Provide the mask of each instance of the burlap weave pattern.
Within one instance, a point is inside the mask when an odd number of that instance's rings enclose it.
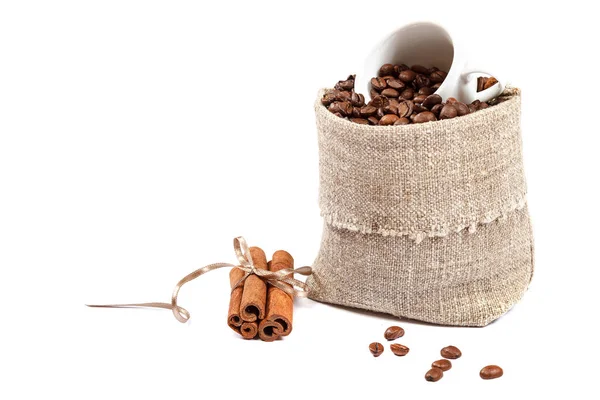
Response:
[[[320,156],[320,208],[325,221],[321,249],[314,265],[314,275],[308,279],[312,299],[367,309],[440,324],[482,326],[496,319],[517,302],[527,288],[533,272],[533,243],[525,199],[526,189],[522,163],[520,127],[520,96],[517,89],[508,89],[504,95],[510,99],[500,104],[464,117],[431,123],[389,127],[374,127],[351,123],[333,115],[317,101],[316,109]]]

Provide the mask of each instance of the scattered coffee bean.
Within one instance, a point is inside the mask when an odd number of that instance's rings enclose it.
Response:
[[[446,359],[442,359],[440,360],[435,361],[432,363],[432,367],[441,369],[443,372],[450,370],[452,367],[452,365],[450,361]]]
[[[444,347],[441,351],[441,356],[448,359],[456,359],[460,358],[462,354],[460,350],[457,347],[453,346],[446,346],[448,347]]]
[[[481,378],[486,380],[495,379],[500,377],[503,376],[503,372],[502,368],[496,365],[489,365],[480,370],[480,376]]]
[[[389,63],[381,66],[377,77],[371,78],[370,102],[365,105],[365,96],[354,91],[355,75],[350,75],[347,79],[339,81],[334,88],[324,93],[321,102],[335,115],[359,124],[382,125],[399,125],[428,122],[453,118],[463,116],[502,102],[507,98],[500,97],[487,102],[476,100],[471,104],[465,104],[452,97],[445,100],[435,93],[448,74],[434,66],[428,68],[421,65],[415,65],[410,68],[404,64],[393,64]],[[478,90],[485,90],[498,82],[494,77],[478,77]],[[388,116],[393,115],[399,118]]]
[[[434,367],[429,370],[425,375],[425,379],[430,382],[436,382],[440,380],[443,376],[443,371],[439,368]]]
[[[390,346],[391,351],[397,356],[404,356],[409,353],[409,348],[405,346],[400,344],[395,343]]]
[[[423,111],[425,112],[421,112],[415,116],[413,122],[418,123],[422,123],[435,121],[437,120],[436,115],[429,111]]]
[[[440,112],[439,116],[440,120],[447,119],[455,118],[458,114],[457,109],[451,104],[448,104],[444,105]]]
[[[374,357],[378,357],[383,353],[384,349],[383,345],[377,342],[374,342],[369,345],[369,349],[372,354]]]
[[[381,117],[379,121],[379,125],[393,125],[399,118],[397,115],[393,114],[387,114],[382,117]]]
[[[385,331],[384,335],[385,339],[390,340],[394,340],[404,336],[405,331],[404,330],[404,329],[398,326],[391,326]]]

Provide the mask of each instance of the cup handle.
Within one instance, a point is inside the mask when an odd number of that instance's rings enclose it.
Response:
[[[464,86],[468,88],[470,83],[474,78],[474,74],[483,74],[495,77],[498,81],[498,83],[489,88],[484,90],[480,92],[474,92],[468,89],[464,90],[469,98],[468,101],[469,103],[475,100],[486,102],[494,98],[499,96],[504,90],[505,86],[502,80],[495,74],[490,73],[478,68],[473,69],[469,69],[463,72],[461,76]]]

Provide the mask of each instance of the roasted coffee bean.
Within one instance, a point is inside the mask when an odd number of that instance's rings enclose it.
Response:
[[[379,71],[379,76],[382,77],[389,75],[393,75],[394,73],[394,65],[392,64],[386,64],[382,65]]]
[[[477,111],[477,107],[472,104],[471,104],[467,105],[467,106],[469,110],[469,113],[473,113],[473,112]]]
[[[414,96],[414,89],[410,88],[406,88],[400,93],[400,97],[406,100],[411,100]]]
[[[447,75],[447,73],[443,71],[437,70],[439,71],[432,72],[429,77],[432,83],[442,83],[445,79]]]
[[[440,120],[447,119],[455,118],[458,115],[457,110],[452,104],[446,104],[442,109],[439,116]]]
[[[480,100],[476,100],[478,99],[474,100],[471,104],[475,106],[477,109],[481,103]]]
[[[422,74],[418,74],[415,80],[415,85],[416,83],[417,88],[428,87],[432,84],[431,83],[430,79],[426,76]]]
[[[397,106],[390,104],[387,106],[383,107],[383,110],[385,114],[398,114],[398,110]]]
[[[373,97],[369,104],[377,108],[383,107],[387,105],[389,105],[389,101],[385,96],[381,96],[380,95]]]
[[[398,106],[400,102],[397,98],[389,98],[389,105],[392,106],[392,105],[396,107],[398,107]]]
[[[450,97],[446,99],[446,103],[451,104],[453,104],[457,102],[458,101],[457,99],[453,97]]]
[[[425,375],[425,379],[430,382],[436,382],[440,380],[443,376],[443,372],[440,368],[436,368],[434,367],[429,370]]]
[[[378,357],[383,353],[384,349],[383,345],[377,342],[374,342],[369,345],[369,349],[372,354],[374,357]]]
[[[481,110],[489,107],[489,105],[485,102],[481,102],[477,108],[479,110]]]
[[[396,125],[403,125],[410,124],[411,121],[407,118],[403,117],[404,118],[400,118],[393,124]]]
[[[394,340],[399,338],[403,336],[405,332],[404,329],[398,326],[391,326],[385,330],[384,337],[388,340]]]
[[[334,94],[329,92],[324,94],[321,100],[321,103],[326,106],[329,106],[336,98]]]
[[[433,89],[434,91],[438,89],[439,89],[439,88],[441,85],[441,83],[437,83],[433,85],[432,84],[431,89]]]
[[[414,72],[421,74],[427,74],[429,71],[429,69],[421,65],[412,65],[411,68]]]
[[[378,125],[379,121],[375,116],[371,116],[367,118],[367,119],[370,125]]]
[[[345,118],[344,117],[341,113],[337,112],[333,114],[336,116],[341,118]]]
[[[404,82],[407,83],[407,82],[411,82],[416,78],[416,74],[414,71],[410,70],[404,70],[399,73],[399,79]]]
[[[370,97],[373,98],[379,95],[379,92],[378,92],[374,89],[371,88],[369,92],[370,93]]]
[[[491,87],[497,83],[498,83],[497,79],[493,77],[489,77],[491,78],[488,78],[483,87],[483,90],[485,90]]]
[[[441,351],[441,356],[448,359],[456,359],[460,358],[462,354],[460,350],[457,347],[453,346],[446,346],[448,347],[444,347]]]
[[[438,69],[440,68],[438,68],[434,66],[434,67],[429,68],[428,70],[428,74],[430,75],[435,72],[440,70]]]
[[[418,123],[422,123],[435,121],[437,120],[436,115],[429,111],[423,111],[425,112],[421,112],[415,116],[413,122]]]
[[[398,109],[398,113],[399,117],[403,118],[404,117],[409,117],[413,112],[414,104],[410,99],[399,104]]]
[[[328,110],[333,113],[340,113],[340,103],[338,102],[333,102],[328,106]]]
[[[355,75],[350,75],[347,79],[343,81],[339,81],[335,86],[334,88],[338,90],[349,91],[353,89],[354,88],[355,80]]]
[[[369,105],[367,105],[360,108],[360,113],[362,117],[369,117],[375,115],[376,111],[377,113],[377,108],[373,106]]]
[[[387,88],[383,90],[382,90],[381,94],[384,96],[391,98],[397,97],[399,96],[399,92],[396,90],[392,88]]]
[[[376,77],[378,78],[372,78],[371,80],[371,84],[372,88],[378,91],[380,91],[386,88],[387,85],[386,80],[380,77]]]
[[[350,100],[352,105],[356,107],[360,107],[364,105],[364,97],[362,94],[358,94],[354,92],[351,93],[351,98]]]
[[[351,98],[351,92],[347,91],[335,91],[336,99],[338,101],[349,101]]]
[[[484,90],[484,86],[488,79],[489,78],[481,76],[477,78],[477,92]]]
[[[395,79],[389,79],[387,80],[387,84],[390,88],[398,90],[400,90],[404,89],[405,85],[403,82],[398,79],[394,78]]]
[[[423,103],[423,102],[427,97],[427,95],[421,94],[417,95],[413,99],[415,103]]]
[[[379,125],[393,125],[399,118],[397,115],[393,114],[387,114],[380,118]]]
[[[379,119],[383,117],[383,116],[387,114],[384,112],[383,107],[381,107],[377,109],[376,115]]]
[[[428,109],[421,104],[417,103],[415,103],[413,109],[413,113],[417,114],[422,112],[429,111]]]
[[[486,380],[495,379],[500,377],[504,374],[502,368],[496,365],[489,365],[480,370],[480,376],[481,378]]]
[[[434,105],[442,103],[442,97],[437,94],[432,94],[427,97],[423,102],[423,106],[429,109],[431,109]]]
[[[421,95],[426,95],[426,96],[430,95],[434,93],[434,90],[430,87],[422,87],[418,90],[418,94]]]
[[[353,107],[349,101],[338,102],[339,107],[339,111],[342,115],[347,116],[353,115],[352,114]]]
[[[360,124],[369,124],[368,120],[363,118],[350,118],[349,120],[352,122]]]
[[[431,113],[432,111],[438,118],[441,111],[444,106],[444,104],[442,103],[434,105],[431,109]]]
[[[453,104],[452,105],[456,108],[458,117],[459,116],[462,116],[470,113],[468,106],[464,103],[458,101]]]
[[[450,361],[446,359],[442,359],[433,362],[432,365],[433,368],[438,368],[445,372],[446,371],[450,370],[452,367],[452,365]]]
[[[358,107],[353,107],[352,113],[352,117],[357,118],[361,117],[360,110],[360,108]]]
[[[391,351],[397,356],[404,356],[409,353],[409,348],[403,345],[395,343],[390,346]]]

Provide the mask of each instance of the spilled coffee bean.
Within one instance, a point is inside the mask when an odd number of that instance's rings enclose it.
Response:
[[[377,342],[374,342],[369,345],[369,349],[372,354],[374,357],[378,357],[383,353],[384,349],[384,348],[382,344]]]
[[[438,368],[445,372],[446,371],[450,370],[452,367],[452,365],[450,361],[446,359],[439,359],[441,360],[434,361],[432,364],[432,368]]]
[[[456,359],[460,358],[462,354],[460,350],[457,347],[453,346],[447,346],[442,349],[440,353],[442,357],[449,359]]]
[[[371,78],[371,101],[366,105],[364,95],[354,92],[355,76],[351,75],[346,79],[338,82],[333,89],[326,92],[321,99],[322,104],[327,107],[334,115],[359,124],[380,125],[384,126],[431,122],[463,116],[502,102],[502,98],[494,99],[487,103],[476,100],[471,104],[462,103],[453,98],[443,99],[435,93],[447,76],[447,72],[441,70],[435,66],[430,68],[420,65],[414,65],[410,67],[404,64],[383,64],[380,69],[377,77]],[[485,90],[498,82],[495,78],[479,77],[477,81],[477,91]]]
[[[391,326],[385,331],[384,335],[385,339],[390,340],[394,340],[399,338],[403,336],[405,332],[404,329],[398,326]]]
[[[441,368],[432,367],[425,375],[425,379],[430,382],[436,382],[440,380],[443,376],[443,372]]]
[[[390,346],[391,351],[397,356],[404,356],[409,353],[409,348],[406,346],[399,344],[395,343]]]
[[[504,374],[502,368],[496,365],[489,365],[485,367],[480,371],[480,377],[485,380],[495,379],[500,377]]]

